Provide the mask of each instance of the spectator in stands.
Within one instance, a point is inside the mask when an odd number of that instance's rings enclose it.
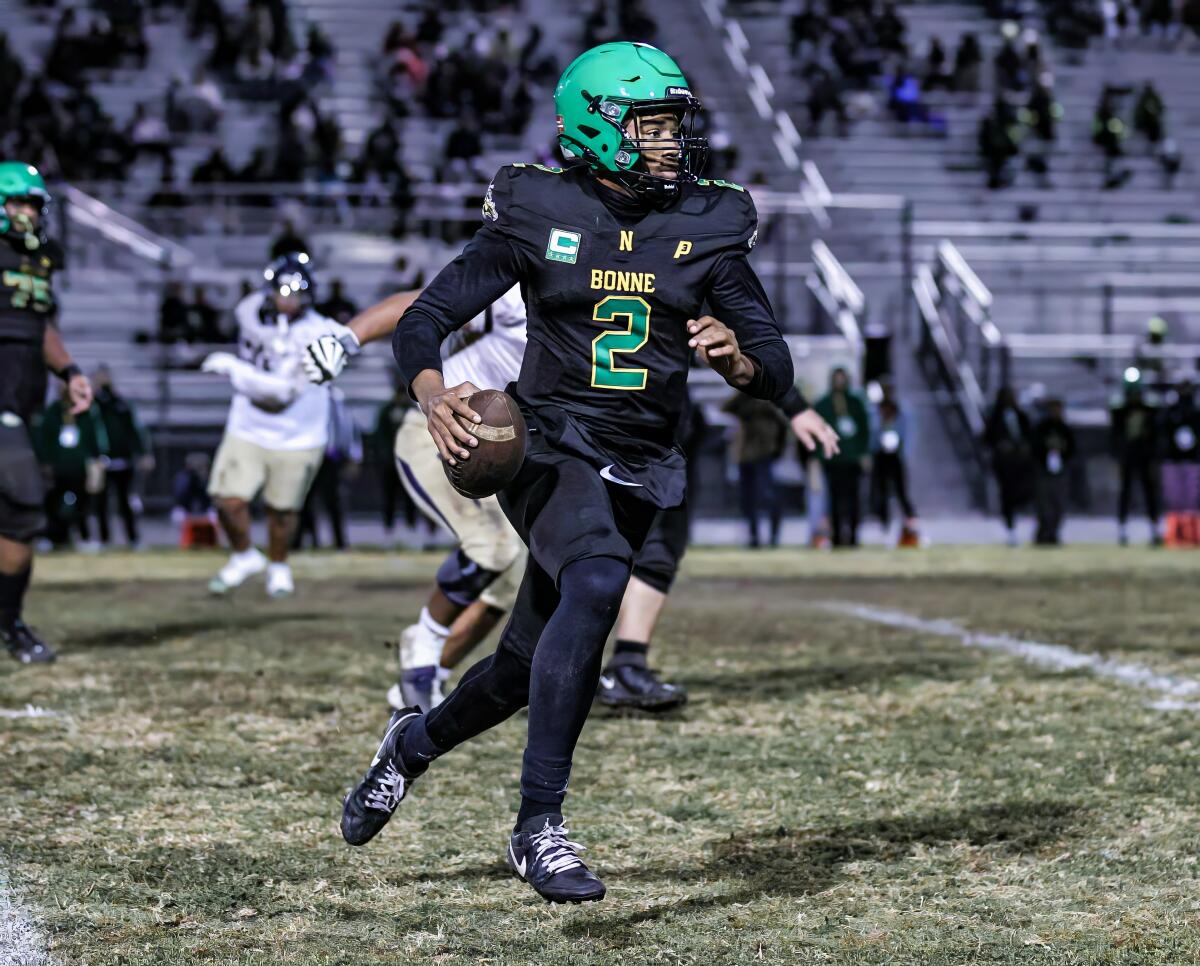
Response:
[[[226,341],[220,326],[220,311],[209,299],[206,288],[202,285],[196,285],[193,290],[193,299],[187,310],[188,325],[186,341],[207,344],[214,344]]]
[[[358,313],[358,307],[345,295],[343,279],[336,278],[331,281],[328,298],[316,307],[318,313],[339,323],[345,325],[352,317]]]
[[[482,154],[483,144],[478,124],[472,113],[468,112],[463,115],[447,137],[443,153],[443,162],[448,165],[457,160],[472,162]]]
[[[172,280],[167,286],[159,310],[159,322],[158,333],[159,341],[165,344],[173,344],[177,342],[190,341],[188,337],[189,331],[188,307],[184,297],[184,290],[182,282]]]
[[[97,496],[95,508],[101,544],[106,545],[110,542],[109,508],[110,497],[114,499],[125,530],[127,543],[132,549],[140,545],[137,520],[142,508],[135,484],[135,473],[149,473],[153,467],[153,458],[148,437],[137,416],[135,408],[117,392],[108,366],[100,366],[92,376],[97,408],[108,442],[106,469],[103,489]]]
[[[931,39],[926,59],[926,64],[923,81],[925,90],[933,90],[937,88],[948,90],[953,89],[953,79],[947,66],[948,56],[944,47],[939,37],[935,36]]]
[[[901,537],[902,544],[916,538],[917,532],[916,511],[908,495],[905,461],[905,445],[907,441],[907,419],[895,396],[893,387],[889,384],[883,384],[883,398],[879,401],[877,422],[871,440],[871,476],[870,489],[872,506],[885,530],[889,528],[891,496],[893,489],[904,516]]]
[[[420,267],[412,264],[407,255],[400,253],[396,258],[393,264],[391,273],[380,286],[377,295],[377,301],[384,299],[399,292],[423,287],[425,281],[424,272]]]
[[[825,114],[832,112],[836,118],[838,135],[844,137],[848,132],[848,117],[842,87],[841,75],[817,62],[813,62],[805,69],[805,76],[808,81],[808,91],[807,106],[810,122],[807,134],[812,137],[818,137]]]
[[[1006,171],[1009,161],[1019,153],[1018,142],[1018,128],[1014,112],[1002,94],[998,94],[994,102],[992,111],[981,119],[978,135],[978,144],[988,176],[987,188],[995,190],[1005,187],[1009,180]]]
[[[223,147],[217,146],[210,153],[207,158],[193,169],[191,180],[192,185],[219,184],[224,184],[233,180],[234,172],[225,155]]]
[[[775,405],[738,393],[731,397],[722,408],[737,420],[731,456],[738,469],[740,507],[748,526],[749,546],[754,549],[762,546],[759,527],[759,517],[766,516],[769,526],[768,538],[771,546],[778,546],[782,517],[782,508],[774,475],[774,465],[780,456],[789,433],[789,424]]]
[[[1108,189],[1121,187],[1131,176],[1130,170],[1118,170],[1116,162],[1123,154],[1123,142],[1126,136],[1125,125],[1119,114],[1119,93],[1117,89],[1107,85],[1103,89],[1093,120],[1092,140],[1094,144],[1103,151],[1105,160],[1105,174],[1104,187]]]
[[[137,105],[126,130],[125,136],[131,144],[132,157],[134,161],[144,152],[160,158],[165,163],[171,152],[170,132],[164,120],[158,116],[150,114],[146,102],[141,102]]]
[[[969,32],[964,34],[956,51],[952,79],[952,89],[956,91],[969,92],[976,92],[980,89],[983,54],[976,34]]]
[[[399,156],[400,148],[400,141],[393,119],[388,117],[369,133],[364,143],[362,155],[358,163],[357,181],[366,181],[371,174],[385,183],[390,183],[400,168]]]
[[[1015,394],[1011,387],[1005,386],[999,390],[986,424],[985,442],[991,452],[993,469],[998,485],[1001,510],[1007,534],[1007,542],[1010,547],[1017,546],[1015,523],[1017,509],[1029,499],[1031,426],[1029,419],[1017,403]]]
[[[831,375],[829,392],[817,402],[815,409],[839,434],[840,453],[823,461],[827,486],[833,546],[857,546],[860,517],[860,492],[863,467],[869,460],[870,426],[866,405],[858,394],[852,390],[847,370],[838,366]]]
[[[1027,83],[1024,69],[1024,61],[1017,45],[1019,29],[1015,23],[1009,22],[1002,26],[1003,43],[994,57],[994,65],[997,85],[1001,90],[1012,91],[1022,91]]]
[[[336,50],[330,38],[315,23],[311,23],[308,28],[306,43],[307,62],[302,77],[302,82],[309,87],[322,83],[329,83],[333,82]]]
[[[814,0],[809,0],[803,4],[800,10],[792,14],[789,23],[789,54],[793,59],[808,60],[825,36],[826,30],[826,21],[824,16],[814,8]]]
[[[208,75],[203,66],[197,66],[190,84],[185,85],[181,77],[172,77],[167,94],[166,114],[168,125],[172,131],[187,132],[214,133],[223,115],[224,103],[220,88]]]
[[[272,242],[269,252],[269,259],[273,261],[281,256],[292,253],[311,253],[311,247],[308,242],[298,231],[292,219],[284,219],[280,234]]]
[[[1112,434],[1114,451],[1120,469],[1120,489],[1118,511],[1119,542],[1123,546],[1128,544],[1127,524],[1132,501],[1135,481],[1141,490],[1152,533],[1152,545],[1160,544],[1157,463],[1160,453],[1156,413],[1146,402],[1139,382],[1133,381],[1126,384],[1124,401],[1112,411]]]
[[[1147,81],[1139,93],[1133,111],[1133,129],[1144,136],[1152,147],[1157,147],[1166,134],[1166,110],[1164,101],[1152,82]]]
[[[1026,120],[1029,127],[1040,140],[1047,142],[1055,142],[1057,134],[1057,122],[1064,116],[1061,104],[1056,101],[1052,87],[1053,79],[1047,72],[1039,76],[1032,89],[1026,107]]]
[[[1171,31],[1174,11],[1174,5],[1172,0],[1145,0],[1142,4],[1142,14],[1141,18],[1143,33],[1158,36],[1168,36]]]
[[[1075,454],[1075,440],[1073,432],[1065,421],[1062,402],[1058,399],[1048,399],[1045,403],[1045,415],[1032,427],[1031,442],[1037,470],[1036,497],[1037,527],[1034,543],[1040,546],[1061,544],[1060,531],[1065,514],[1068,491],[1067,469]]]
[[[654,19],[645,8],[643,0],[618,0],[617,9],[618,32],[623,39],[639,42],[654,43],[656,39],[657,27]]]
[[[437,6],[432,5],[425,8],[415,31],[415,36],[418,43],[430,46],[440,43],[444,34],[445,26]]]
[[[107,438],[96,406],[77,416],[71,414],[71,402],[64,384],[59,401],[50,403],[35,421],[31,435],[39,461],[46,469],[52,481],[46,497],[47,536],[56,548],[70,544],[72,528],[78,530],[84,550],[96,550],[99,546],[91,539],[90,519],[93,498],[103,487],[103,458],[107,452]]]

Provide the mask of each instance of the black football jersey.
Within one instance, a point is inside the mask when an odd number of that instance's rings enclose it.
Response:
[[[792,384],[792,363],[765,293],[746,260],[757,234],[756,212],[749,193],[736,184],[702,181],[683,186],[679,200],[666,210],[624,210],[583,166],[565,170],[517,163],[501,169],[489,187],[483,206],[484,223],[462,254],[443,270],[407,312],[393,340],[402,373],[409,381],[426,368],[440,369],[440,341],[518,282],[528,311],[528,345],[514,394],[524,410],[558,410],[609,452],[636,454],[655,447],[670,448],[685,401],[687,373],[691,357],[686,326],[707,301],[713,313],[735,331],[742,349],[759,363],[759,376],[744,390],[767,399],[780,399]]]
[[[62,265],[61,248],[53,241],[31,250],[24,244],[24,236],[9,234],[0,237],[0,411],[11,411],[27,417],[43,404],[46,381],[42,352],[45,326],[54,320],[58,309],[53,290],[53,275]]]

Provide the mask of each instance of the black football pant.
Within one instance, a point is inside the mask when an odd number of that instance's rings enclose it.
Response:
[[[858,462],[840,462],[832,461],[825,464],[826,477],[829,500],[833,546],[857,546],[860,517],[860,492],[861,468]]]
[[[104,490],[98,495],[95,505],[96,515],[101,542],[107,544],[110,540],[110,531],[109,510],[110,496],[116,500],[117,510],[122,520],[128,542],[131,546],[139,542],[137,522],[132,503],[134,471],[131,467],[123,469],[111,469],[106,473]]]
[[[1127,521],[1132,502],[1134,484],[1136,483],[1142,490],[1147,516],[1152,523],[1157,523],[1159,516],[1159,496],[1153,461],[1146,459],[1129,458],[1122,460],[1120,470],[1120,486],[1118,516],[1119,524],[1124,525]]]
[[[440,754],[502,722],[524,706],[529,707],[528,734],[522,769],[520,822],[538,814],[561,813],[575,747],[591,707],[601,673],[604,648],[620,608],[635,554],[640,550],[657,515],[656,507],[629,494],[622,485],[606,482],[589,462],[547,446],[535,435],[518,478],[499,496],[503,510],[531,551],[519,593],[495,653],[472,667],[445,700],[405,733],[405,750],[427,739]],[[408,753],[402,751],[405,767],[412,765]]]

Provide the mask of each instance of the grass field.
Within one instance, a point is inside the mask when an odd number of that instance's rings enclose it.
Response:
[[[0,720],[0,880],[33,919],[50,961],[60,964],[734,964],[1179,964],[1200,962],[1200,710],[1152,708],[1157,695],[1088,673],[1059,673],[942,637],[830,613],[822,605],[848,601],[1055,644],[1200,679],[1199,558],[1168,552],[1083,548],[1044,552],[941,548],[919,553],[692,553],[663,626],[656,661],[694,695],[685,712],[662,719],[609,717],[598,707],[582,739],[566,814],[610,892],[602,904],[549,908],[507,874],[502,855],[512,817],[525,721],[521,716],[438,762],[377,841],[353,851],[337,835],[341,796],[366,765],[386,714],[380,700],[393,666],[385,645],[414,612],[436,561],[431,557],[311,557],[298,563],[298,597],[269,603],[257,588],[218,602],[202,591],[217,558],[156,554],[43,560],[28,615],[63,651],[56,667],[32,669],[0,664],[0,710],[39,706],[59,716]]]

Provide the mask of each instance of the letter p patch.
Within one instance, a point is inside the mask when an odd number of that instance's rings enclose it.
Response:
[[[692,250],[693,245],[691,241],[681,240],[678,244],[674,254],[673,258],[677,260],[684,256],[688,255]]]

